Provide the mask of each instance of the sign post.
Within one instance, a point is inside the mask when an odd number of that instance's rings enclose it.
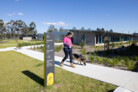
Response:
[[[54,34],[51,32],[46,32],[48,33],[44,33],[44,86],[49,86],[53,84],[54,84],[55,79],[55,75],[54,72],[55,74],[54,69]]]

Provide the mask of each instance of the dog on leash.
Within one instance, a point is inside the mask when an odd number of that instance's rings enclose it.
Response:
[[[78,63],[78,64],[82,65],[84,65],[82,64],[86,65],[86,59],[84,59],[82,55],[77,54],[73,54],[73,60],[76,59]],[[83,61],[83,64],[82,63]]]

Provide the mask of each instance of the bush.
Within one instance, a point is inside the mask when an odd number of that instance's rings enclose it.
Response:
[[[126,66],[128,69],[132,71],[136,66],[135,67],[135,62],[131,60],[130,60]]]
[[[89,55],[89,59],[91,63],[94,61],[94,57],[90,54]]]
[[[39,50],[39,46],[38,45],[36,49]]]
[[[93,53],[93,56],[97,56],[97,54],[95,53]]]
[[[123,64],[126,66],[128,66],[128,62],[130,61],[128,57],[124,57],[123,60]]]
[[[99,63],[103,63],[101,62],[102,60],[97,56],[96,57],[96,61]]]
[[[34,45],[33,50],[36,50],[36,47]]]
[[[117,58],[120,62],[122,59],[119,55]]]
[[[85,45],[85,42],[84,41],[80,43],[81,50],[82,49],[83,49]]]
[[[80,51],[82,55],[83,58],[86,59],[86,55],[85,57],[86,53],[86,50],[85,49],[81,49]]]
[[[81,49],[80,51],[82,55],[85,55],[86,54],[86,50],[85,49]]]
[[[19,47],[20,47],[32,45],[37,45],[44,44],[44,42],[39,42],[37,43],[20,43],[16,46]]]
[[[138,61],[138,56],[133,56],[131,57],[134,61]]]
[[[108,58],[103,58],[101,61],[102,63],[109,64],[110,63]]]
[[[114,66],[118,65],[119,62],[118,59],[113,58],[111,62],[112,62],[112,66]]]

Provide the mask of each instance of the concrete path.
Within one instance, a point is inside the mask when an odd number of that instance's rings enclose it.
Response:
[[[88,77],[92,78],[105,82],[113,84],[122,87],[120,88],[125,88],[135,92],[138,92],[138,73],[129,71],[121,70],[108,67],[101,66],[92,64],[88,64],[88,62],[86,66],[79,65],[78,66],[76,61],[75,60],[76,67],[75,69],[68,66],[70,65],[69,60],[67,60],[64,65],[66,65],[62,68],[64,69],[72,72],[78,74]],[[30,46],[25,46],[27,47],[23,47],[20,49],[10,48],[15,51],[26,55],[39,60],[44,61],[44,54],[42,52],[38,52],[27,49],[28,48],[32,47]],[[60,63],[62,59],[62,57],[55,56],[55,65],[58,67],[60,67]]]

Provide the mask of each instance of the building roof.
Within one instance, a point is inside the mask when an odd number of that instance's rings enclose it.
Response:
[[[120,33],[116,32],[105,31],[101,31],[91,30],[71,30],[69,31],[76,32],[92,32],[96,34],[96,35],[100,35],[104,36],[104,35],[108,36],[108,35],[112,36],[116,36],[114,35],[119,36],[133,36],[133,34]]]

